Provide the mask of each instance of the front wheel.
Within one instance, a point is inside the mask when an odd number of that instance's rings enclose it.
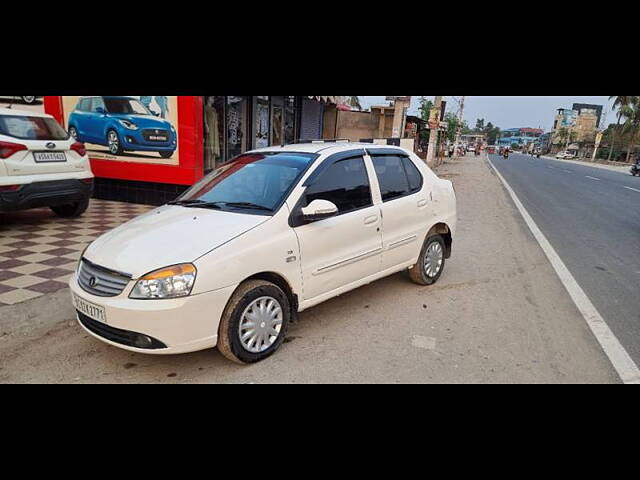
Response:
[[[291,314],[289,299],[282,289],[273,283],[262,280],[250,280],[240,285],[234,293],[226,306],[219,325],[218,334],[218,350],[227,358],[238,363],[253,363],[261,360],[273,354],[281,345],[286,335]]]
[[[123,151],[118,134],[115,130],[109,130],[107,134],[107,144],[109,151],[112,155],[118,155],[123,153]]]
[[[172,156],[174,152],[172,151],[160,151],[158,152],[161,157],[167,159],[171,157]]]
[[[50,207],[53,212],[58,216],[64,218],[75,218],[80,216],[88,209],[89,203],[89,199],[81,201],[66,205]]]
[[[35,103],[36,99],[36,97],[34,96],[22,96],[21,98],[25,104],[26,104],[30,105]]]
[[[409,271],[410,277],[413,282],[422,285],[433,285],[440,277],[445,265],[445,243],[442,235],[435,235],[426,239],[417,262]]]

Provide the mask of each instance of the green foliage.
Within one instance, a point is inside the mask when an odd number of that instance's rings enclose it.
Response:
[[[421,119],[428,122],[430,117],[430,113],[433,106],[433,102],[425,97],[423,95],[419,100],[419,111]]]

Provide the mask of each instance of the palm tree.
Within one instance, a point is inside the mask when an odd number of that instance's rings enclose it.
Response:
[[[634,96],[629,98],[628,103],[620,108],[620,115],[625,118],[625,122],[623,125],[623,132],[631,131],[631,138],[628,145],[627,151],[626,162],[628,163],[630,159],[631,153],[637,139],[638,135],[640,132],[640,97]]]
[[[358,96],[349,96],[349,100],[348,101],[350,106],[357,108],[358,110],[362,110],[361,104]]]
[[[608,100],[614,100],[613,105],[614,110],[618,109],[616,126],[612,133],[612,137],[608,157],[608,161],[610,161],[612,155],[616,132],[619,128],[621,117],[621,110],[624,106],[628,105],[630,101],[633,97],[629,96],[610,96]]]

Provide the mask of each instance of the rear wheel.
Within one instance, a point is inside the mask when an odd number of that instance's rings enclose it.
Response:
[[[445,265],[445,243],[442,235],[435,235],[426,239],[417,262],[409,271],[411,280],[420,285],[430,285],[435,283],[440,277]]]
[[[118,155],[123,153],[123,151],[118,134],[115,130],[109,130],[107,133],[107,143],[110,153],[114,155]]]
[[[175,152],[171,151],[158,151],[159,155],[163,158],[170,158],[173,154]]]
[[[78,141],[78,133],[76,128],[72,126],[70,126],[69,129],[69,133],[72,138],[77,141]]]
[[[31,104],[35,103],[36,99],[36,97],[34,96],[22,96],[21,99],[22,99],[24,103],[31,105]]]
[[[262,280],[250,280],[240,285],[229,301],[222,316],[218,332],[218,349],[227,358],[238,363],[253,363],[261,360],[273,354],[281,345],[286,335],[290,319],[290,302],[283,290],[273,283]]]
[[[89,205],[89,199],[81,201],[66,205],[50,207],[53,212],[58,216],[64,218],[73,218],[81,216],[87,209]]]

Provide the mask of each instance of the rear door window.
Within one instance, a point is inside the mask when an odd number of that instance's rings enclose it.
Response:
[[[316,199],[323,199],[333,202],[338,208],[338,213],[341,214],[367,207],[372,205],[371,191],[366,168],[363,157],[360,156],[337,161],[321,174],[317,180],[307,188],[306,195],[307,205]]]
[[[402,163],[402,157],[398,156],[385,155],[383,156],[373,156],[372,158],[378,180],[380,186],[381,194],[383,202],[407,195],[410,193],[409,183],[405,169]]]
[[[67,133],[53,118],[30,116],[4,115],[0,115],[0,134],[26,140],[67,140],[69,137]]]
[[[408,178],[410,190],[411,194],[417,192],[422,188],[423,179],[421,174],[413,162],[407,157],[403,157],[402,162],[406,172]]]

